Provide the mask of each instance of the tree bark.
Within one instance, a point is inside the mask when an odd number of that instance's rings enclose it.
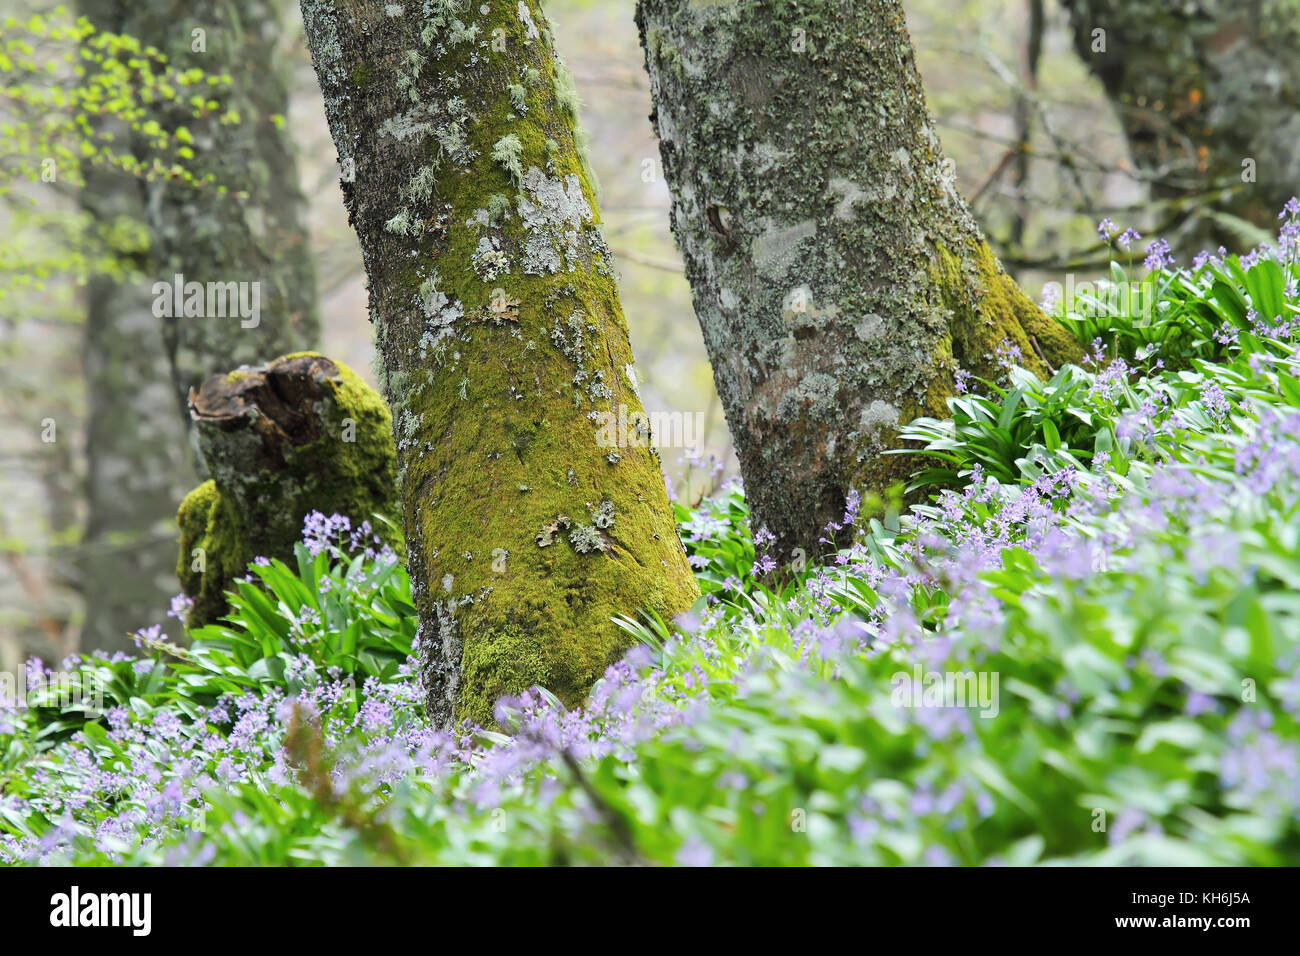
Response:
[[[1175,4],[1162,0],[1061,0],[1071,17],[1075,48],[1114,102],[1137,168],[1151,180],[1152,196],[1167,199],[1191,199],[1205,194],[1210,209],[1229,213],[1273,233],[1279,210],[1300,185],[1300,62],[1300,5],[1259,0],[1200,0]],[[1174,240],[1180,252],[1194,252],[1207,245],[1242,245],[1231,229],[1209,219],[1201,219]],[[1242,167],[1246,160],[1253,161],[1253,171]]]
[[[130,632],[162,621],[175,587],[173,571],[175,550],[174,510],[175,504],[196,481],[184,425],[176,414],[158,321],[153,317],[147,288],[98,275],[89,284],[83,357],[88,413],[86,425],[86,523],[76,564],[85,613],[80,642],[82,649],[131,650]],[[138,185],[132,177],[110,172],[88,171],[81,201],[102,222],[111,221],[113,210],[125,215],[138,214]]]
[[[1040,373],[1079,354],[1071,337],[1026,297],[1000,268],[956,189],[926,106],[899,0],[763,0],[701,4],[687,0],[640,0],[637,13],[650,79],[664,170],[673,192],[672,225],[686,263],[697,313],[736,447],[755,526],[770,530],[779,559],[818,554],[827,525],[841,521],[849,489],[883,491],[908,471],[907,458],[882,454],[897,444],[897,427],[922,414],[944,417],[957,369],[993,375],[993,355],[1004,339],[1020,350],[1022,364]]]
[[[347,367],[315,353],[300,353],[210,378],[188,399],[206,469],[213,477],[188,495],[177,514],[182,540],[176,568],[184,593],[195,602],[186,621],[192,628],[214,621],[227,611],[224,593],[255,557],[278,558],[294,566],[294,545],[303,538],[304,518],[313,511],[347,517],[353,532],[369,521],[373,533],[357,537],[367,547],[381,542],[400,547],[400,539],[376,515],[395,520],[399,512],[391,416],[382,398]]]
[[[609,419],[641,413],[630,344],[585,162],[576,143],[573,83],[555,55],[550,30],[537,1],[386,3],[379,0],[300,0],[307,36],[344,175],[343,188],[369,276],[370,308],[397,440],[410,574],[420,617],[422,671],[429,713],[439,727],[462,719],[490,725],[496,698],[540,684],[574,706],[629,641],[609,619],[645,606],[669,616],[690,606],[698,593],[675,529],[657,456],[644,442],[613,434]]]

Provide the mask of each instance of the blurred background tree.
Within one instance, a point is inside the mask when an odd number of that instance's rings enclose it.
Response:
[[[1070,17],[1076,51],[1103,85],[1128,140],[1135,170],[1150,186],[1150,195],[1170,224],[1165,237],[1185,257],[1207,247],[1253,245],[1272,237],[1279,208],[1295,193],[1300,177],[1300,49],[1300,1],[1285,0],[1061,0]]]
[[[186,152],[154,119],[164,102],[185,111],[191,90],[202,89],[202,107],[188,106],[189,115],[201,115],[218,80],[174,73],[156,51],[130,37],[96,29],[89,20],[57,10],[4,19],[0,45],[3,98],[0,261],[6,412],[4,451],[21,467],[6,468],[2,554],[9,571],[0,655],[16,656],[25,629],[43,653],[70,651],[102,625],[124,647],[126,625],[142,608],[165,610],[163,549],[174,535],[159,523],[159,507],[186,478],[185,430],[170,388],[161,335],[143,286],[150,243],[139,200],[140,181],[164,177],[189,190],[204,186],[185,166]],[[98,608],[88,629],[82,607]],[[129,447],[110,455],[114,441]]]
[[[319,332],[313,261],[302,221],[303,201],[293,147],[284,126],[289,93],[279,45],[283,35],[282,12],[273,0],[226,0],[205,4],[197,14],[184,0],[80,0],[80,12],[98,30],[135,38],[156,48],[171,74],[194,89],[204,76],[221,79],[218,93],[204,90],[151,100],[148,119],[196,182],[161,166],[156,147],[135,125],[100,116],[94,128],[129,146],[137,167],[125,172],[90,161],[81,203],[101,221],[112,215],[144,224],[148,239],[129,282],[99,273],[89,286],[84,358],[87,381],[87,515],[78,568],[87,614],[82,631],[82,647],[125,648],[143,613],[161,616],[175,587],[175,504],[196,482],[203,465],[194,450],[186,396],[211,375],[317,345]],[[153,283],[171,284],[177,275],[186,281],[259,284],[257,324],[245,323],[232,307],[226,317],[157,316]]]

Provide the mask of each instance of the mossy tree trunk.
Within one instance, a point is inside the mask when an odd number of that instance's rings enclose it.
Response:
[[[358,547],[400,546],[400,537],[384,519],[394,521],[399,514],[391,417],[384,400],[347,367],[315,353],[297,353],[254,368],[249,366],[208,379],[189,401],[205,466],[213,477],[188,495],[176,515],[182,537],[176,568],[184,593],[194,601],[187,622],[192,628],[214,621],[227,610],[224,593],[256,557],[279,558],[294,567],[294,545],[303,538],[304,519],[315,510],[332,521],[342,515]]]
[[[404,503],[408,563],[419,613],[423,676],[430,716],[441,727],[463,719],[490,725],[496,698],[539,684],[574,705],[629,642],[609,618],[648,606],[667,616],[688,607],[698,594],[670,512],[658,459],[644,441],[609,443],[608,416],[641,412],[630,344],[585,162],[575,141],[574,94],[537,0],[443,0],[398,4],[369,0],[301,0],[307,35],[341,165],[346,202],[362,246],[384,382],[393,412]]]
[[[1167,0],[1061,0],[1070,15],[1077,52],[1106,89],[1124,129],[1136,167],[1150,180],[1153,197],[1168,199],[1208,198],[1208,209],[1232,214],[1272,233],[1280,208],[1300,187],[1300,16],[1297,0],[1197,0],[1191,3],[1172,3]],[[1237,247],[1244,245],[1231,227],[1204,217],[1192,221],[1184,234],[1171,237],[1185,254],[1222,243]]]
[[[673,192],[672,226],[684,256],[698,316],[737,450],[755,525],[776,534],[775,555],[784,560],[823,552],[824,527],[841,519],[849,488],[882,491],[903,473],[905,459],[882,454],[897,444],[896,429],[919,414],[945,416],[957,369],[991,375],[995,350],[1005,339],[1019,347],[1025,365],[1041,373],[1077,354],[1072,338],[1023,294],[997,263],[956,189],[929,115],[899,0],[755,0],[747,3],[640,0],[637,13],[650,79],[664,170]]]

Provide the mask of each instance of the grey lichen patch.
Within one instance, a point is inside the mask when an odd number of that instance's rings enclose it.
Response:
[[[476,273],[486,282],[493,282],[500,276],[509,272],[509,259],[506,253],[500,249],[500,241],[495,237],[485,237],[480,239],[472,261]]]
[[[862,410],[859,424],[862,431],[869,435],[874,435],[882,429],[896,429],[899,423],[899,410],[891,404],[882,400],[875,400],[869,406]]]
[[[847,179],[840,177],[832,177],[828,183],[828,188],[841,198],[835,209],[833,214],[836,219],[847,222],[852,220],[854,215],[854,205],[867,197],[867,193],[857,184]]]
[[[558,515],[555,520],[547,523],[534,537],[539,548],[550,547],[563,531],[569,531],[568,540],[576,553],[583,554],[608,550],[609,544],[601,532],[612,527],[615,521],[614,505],[611,499],[605,497],[591,513],[592,524],[575,523],[568,516]]]
[[[560,531],[569,529],[572,524],[571,519],[564,515],[559,515],[556,519],[545,526],[536,534],[536,542],[539,547],[544,548],[551,545]]]
[[[882,337],[886,331],[884,318],[874,313],[868,313],[862,320],[854,325],[854,332],[859,341],[868,342]]]
[[[561,108],[571,120],[577,121],[581,108],[581,97],[575,81],[567,67],[563,62],[557,58],[554,68],[555,97]],[[575,136],[581,137],[582,129],[575,129]]]
[[[419,105],[404,113],[387,119],[380,125],[379,132],[400,142],[411,141],[416,144],[435,129],[429,118],[427,108]]]
[[[420,285],[417,296],[418,304],[425,317],[424,328],[418,345],[425,354],[431,351],[438,353],[445,340],[455,334],[457,324],[464,316],[464,306],[460,301],[451,299],[439,286],[440,278],[435,269]]]
[[[528,5],[522,0],[517,4],[518,15],[525,28],[525,35],[528,40],[533,40],[540,39],[541,35],[533,19]]]
[[[424,18],[419,40],[427,47],[433,46],[435,42],[441,40],[448,46],[453,46],[473,39],[477,34],[477,26],[467,27],[458,17],[467,5],[466,0],[421,0],[420,14]],[[443,51],[439,49],[436,55],[441,55]]]
[[[401,60],[397,65],[394,83],[395,87],[402,92],[413,102],[418,101],[419,95],[417,88],[420,73],[426,61],[425,57],[416,50],[407,50]]]
[[[437,128],[435,134],[438,141],[442,157],[462,167],[472,161],[477,154],[469,145],[468,125],[475,119],[463,97],[456,96],[448,99],[445,105],[445,122]]]
[[[480,30],[478,24],[465,25],[461,20],[452,20],[447,41],[449,47],[471,42],[479,36]]]
[[[549,176],[538,167],[531,166],[523,179],[525,194],[518,197],[518,211],[527,234],[523,260],[523,272],[533,275],[555,274],[567,266],[569,271],[575,270],[579,264],[583,245],[594,248],[599,234],[595,229],[590,236],[584,236],[584,224],[593,222],[593,212],[583,192],[580,178],[571,173],[562,180]]]
[[[503,222],[511,216],[513,208],[510,198],[500,193],[493,193],[488,198],[487,211],[490,224],[498,224]]]
[[[791,151],[780,147],[769,141],[765,141],[753,145],[747,156],[742,149],[740,153],[742,161],[750,163],[756,173],[761,174],[776,170],[788,161]]]
[[[528,108],[526,100],[527,94],[525,87],[520,84],[511,84],[506,88],[512,105],[516,112],[522,115],[528,113]]]
[[[414,225],[410,211],[406,209],[402,209],[392,217],[386,221],[384,226],[385,230],[396,235],[407,236],[411,235]]]
[[[582,554],[606,550],[608,546],[604,538],[596,528],[590,525],[578,524],[569,534],[569,542],[577,553]]]
[[[606,530],[612,527],[615,522],[615,508],[612,499],[607,497],[602,499],[597,507],[592,513],[592,523],[597,529]]]
[[[818,305],[812,290],[808,285],[798,285],[787,294],[782,301],[782,315],[789,327],[793,329],[819,329],[829,326],[839,317],[840,311],[839,306],[834,303]]]
[[[815,421],[833,421],[838,412],[837,396],[840,386],[839,380],[827,373],[815,372],[804,376],[793,389],[784,393],[777,406],[775,417],[779,422],[792,422],[805,416]]]
[[[437,183],[437,170],[432,166],[423,166],[413,175],[406,188],[406,197],[416,203],[427,203],[432,199]]]
[[[583,392],[592,406],[604,403],[611,398],[613,393],[605,377],[605,369],[593,368],[591,343],[598,340],[599,330],[595,323],[588,320],[579,309],[570,314],[566,324],[556,322],[549,331],[552,342],[559,351],[574,364],[575,370],[572,379],[575,405],[581,405],[580,399]],[[596,421],[595,411],[589,413],[588,418]]]

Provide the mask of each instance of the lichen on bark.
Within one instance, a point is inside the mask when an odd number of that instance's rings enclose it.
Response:
[[[257,367],[245,367],[209,379],[189,400],[204,461],[212,478],[187,495],[176,516],[182,534],[176,570],[184,593],[195,602],[186,622],[192,627],[211,622],[226,612],[225,592],[255,557],[276,558],[291,562],[306,516],[313,511],[347,516],[354,529],[369,521],[375,539],[401,550],[401,538],[391,523],[399,513],[390,413],[384,400],[347,367],[315,353],[296,353]]]
[[[686,263],[697,314],[737,450],[755,523],[776,534],[774,553],[783,560],[822,552],[826,525],[841,520],[849,489],[883,492],[909,468],[906,456],[884,456],[897,442],[897,428],[919,414],[944,416],[957,367],[985,373],[1004,338],[1020,346],[1025,364],[1039,373],[1079,354],[1073,340],[1019,290],[993,257],[954,184],[930,118],[898,0],[754,0],[749,3],[640,0],[637,10],[666,177],[673,191],[672,225]]]
[[[344,194],[366,261],[382,384],[392,407],[402,486],[408,561],[419,618],[423,677],[429,714],[440,727],[464,720],[490,726],[497,698],[540,683],[574,706],[630,641],[610,620],[646,606],[668,616],[686,608],[699,596],[673,522],[657,457],[648,447],[604,448],[596,441],[602,414],[642,410],[627,375],[634,361],[589,173],[576,136],[572,83],[554,51],[550,27],[536,0],[430,0],[402,5],[368,0],[301,0],[307,35],[342,168]]]

